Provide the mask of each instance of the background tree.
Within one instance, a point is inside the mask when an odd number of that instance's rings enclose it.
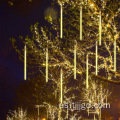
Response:
[[[19,88],[16,88],[16,96],[17,94],[16,102],[20,107],[23,106],[23,108],[28,110],[28,117],[34,117],[38,116],[38,110],[36,106],[38,105],[40,107],[39,112],[39,114],[40,116],[52,119],[56,119],[58,115],[59,106],[60,96],[60,84],[59,82],[60,80],[57,81],[55,77],[55,75],[57,76],[58,72],[57,70],[56,73],[56,75],[54,72],[53,80],[51,81],[50,79],[49,84],[46,84],[45,79],[41,74],[34,78],[34,77],[29,80],[30,81],[25,81],[24,83],[20,84]],[[67,81],[67,80],[63,82],[63,92],[64,96],[63,105],[65,106],[66,102],[70,108],[70,103],[71,105],[74,101],[74,103],[79,101],[80,97],[78,94],[81,94],[81,90],[77,89],[81,87],[79,83],[79,81],[73,81],[72,78]],[[61,116],[65,119],[68,119],[68,117],[74,117],[72,115],[77,115],[75,114],[79,112],[80,112],[74,108],[71,109],[69,108],[67,109],[63,107],[63,113],[62,111],[63,116]],[[73,114],[71,115],[66,115],[67,111]],[[81,116],[80,114],[79,117]]]
[[[37,110],[36,105],[42,105],[44,101],[45,102],[49,102],[50,100],[51,104],[58,106],[57,105],[57,101],[56,101],[54,96],[53,94],[54,86],[53,84],[49,85],[46,84],[45,81],[44,77],[42,75],[38,75],[32,78],[28,81],[24,81],[26,82],[20,84],[18,88],[16,88],[16,95],[17,97],[15,101],[16,101],[17,105],[21,107],[22,106],[23,108],[28,110],[28,117],[29,115],[36,116],[37,116]],[[40,109],[40,115],[45,114],[46,116],[46,109]]]
[[[81,94],[85,94],[81,96],[83,96],[83,100],[85,100],[86,104],[89,103],[89,106],[87,110],[88,111],[88,115],[91,114],[93,114],[96,119],[97,116],[97,119],[101,119],[101,112],[104,108],[105,109],[112,107],[110,106],[110,102],[108,102],[108,99],[110,96],[111,95],[110,88],[101,82],[102,83],[98,83],[94,81],[94,78],[90,78],[89,83],[90,83],[90,87],[87,89],[83,88],[83,93]]]
[[[9,111],[9,114],[7,116],[7,120],[21,120],[19,119],[27,120],[27,116],[26,118],[27,114],[27,111],[22,109],[23,108],[18,108],[18,109],[13,111]]]

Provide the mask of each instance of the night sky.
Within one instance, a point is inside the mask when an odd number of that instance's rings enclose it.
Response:
[[[19,83],[24,82],[24,73],[23,68],[24,70],[23,63],[24,62],[19,61],[19,60],[18,56],[13,48],[11,43],[9,39],[12,37],[16,37],[16,41],[21,34],[24,37],[30,34],[30,25],[34,25],[38,21],[40,26],[45,24],[44,13],[47,8],[50,7],[50,1],[52,0],[34,0],[31,2],[30,2],[27,0],[14,0],[13,2],[13,6],[9,6],[11,5],[7,3],[9,2],[4,0],[0,2],[0,120],[4,119],[6,118],[3,118],[7,113],[9,109],[13,109],[14,103],[15,105],[14,100],[15,97],[14,92],[14,88],[18,86]]]
[[[14,37],[17,39],[21,34],[24,38],[26,36],[24,35],[30,34],[30,25],[32,25],[36,23],[37,22],[39,22],[39,25],[45,25],[44,13],[47,8],[50,7],[50,2],[53,0],[34,0],[31,2],[30,2],[27,0],[14,0],[13,4],[11,7],[7,0],[2,0],[0,3],[0,120],[4,120],[3,116],[7,116],[6,115],[9,109],[13,109],[14,104],[15,106],[14,99],[15,97],[14,92],[14,88],[18,86],[19,83],[24,82],[24,79],[23,62],[19,61],[19,60],[18,56],[13,48],[11,43],[9,39],[12,37]],[[120,86],[116,85],[111,85],[111,88],[114,87],[113,93],[112,94],[113,98],[110,111],[115,116],[117,116],[116,112],[117,112],[119,108],[120,111]]]

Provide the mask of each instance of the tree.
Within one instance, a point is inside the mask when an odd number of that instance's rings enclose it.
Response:
[[[7,120],[24,120],[22,119],[27,120],[27,116],[26,118],[27,114],[27,113],[26,109],[25,112],[22,108],[18,108],[18,110],[10,111],[9,110],[9,115],[7,115]]]
[[[110,88],[109,88],[103,84],[102,83],[98,84],[98,83],[92,80],[91,79],[90,77],[90,87],[87,89],[83,88],[83,95],[84,93],[83,97],[83,101],[84,99],[87,103],[85,104],[90,103],[88,104],[88,108],[87,112],[88,110],[88,115],[90,114],[94,114],[94,118],[95,117],[97,113],[97,116],[100,120],[101,118],[101,110],[105,108],[110,108],[110,103],[108,101],[108,97],[109,97],[111,93],[110,92]]]
[[[33,26],[31,26],[31,31],[33,34],[32,38],[26,37],[25,40],[20,37],[23,41],[23,43],[26,43],[28,52],[28,65],[32,63],[33,64],[37,65],[40,67],[45,67],[45,61],[46,55],[45,57],[46,49],[45,49],[48,44],[49,52],[49,68],[62,65],[64,66],[70,71],[72,71],[68,69],[70,68],[74,71],[73,58],[74,45],[75,45],[77,41],[77,59],[78,57],[77,64],[77,74],[81,74],[84,73],[86,68],[82,65],[86,64],[85,59],[86,53],[90,54],[89,55],[89,71],[91,71],[89,74],[99,79],[117,84],[119,84],[119,80],[111,80],[112,78],[119,77],[119,75],[118,66],[116,71],[114,71],[113,56],[114,50],[110,47],[113,47],[113,44],[116,38],[117,45],[116,43],[116,45],[118,52],[117,56],[119,56],[119,44],[118,46],[119,40],[118,41],[119,36],[118,27],[117,28],[118,22],[118,16],[120,9],[117,9],[117,3],[120,4],[118,0],[114,6],[113,6],[111,2],[107,1],[102,2],[104,3],[88,1],[87,4],[85,1],[76,5],[77,1],[71,2],[73,1],[67,3],[63,0],[64,7],[64,11],[63,16],[64,14],[63,23],[64,28],[63,31],[63,39],[59,39],[59,20],[53,20],[51,24],[52,29],[45,27],[46,28],[41,27],[41,31],[39,33],[38,24],[38,23]],[[98,20],[100,8],[102,11],[102,35],[102,39],[103,39],[102,43],[103,47],[101,45],[98,50],[100,51],[97,57],[98,57],[98,59],[99,65],[98,70],[100,74],[102,68],[108,77],[103,77],[98,74],[96,76],[93,74],[95,70],[91,70],[96,68],[95,67],[95,63],[94,62],[94,66],[92,61],[95,61],[95,55],[96,40],[98,40],[99,30],[98,32],[99,26],[98,28],[99,24],[98,25],[99,19]],[[81,42],[79,39],[79,9],[81,3],[83,7],[83,39]],[[23,50],[18,52],[20,56],[22,60],[23,58]],[[15,40],[13,39],[12,40],[14,45]],[[108,20],[107,22],[106,17],[107,15]],[[49,16],[50,19],[53,16]],[[82,61],[79,61],[79,57],[80,59]],[[70,17],[68,20],[68,16]]]
[[[32,75],[31,78],[30,77],[29,81],[25,81],[25,82],[20,84],[18,88],[16,88],[16,96],[17,96],[16,100],[17,106],[21,107],[22,106],[23,108],[28,110],[28,115],[26,115],[30,118],[31,116],[32,118],[38,116],[37,114],[38,114],[37,108],[39,107],[39,116],[46,117],[53,119],[56,119],[58,115],[60,97],[60,93],[59,88],[60,90],[60,84],[58,79],[58,81],[54,81],[55,79],[50,82],[48,83],[50,84],[46,84],[45,79],[42,75],[37,75],[37,76],[32,78]],[[63,84],[63,89],[64,99],[63,104],[64,106],[67,102],[69,105],[75,102],[79,101],[80,97],[77,96],[77,94],[81,94],[78,88],[80,87],[79,81],[74,82],[69,80],[69,83],[68,81],[64,81]],[[63,118],[66,119],[69,117],[73,117],[70,115],[68,115],[67,117],[66,113],[67,109],[65,108],[63,108]],[[72,112],[76,109],[69,109],[68,107],[69,114],[72,110]],[[74,115],[76,115],[76,112],[74,112]],[[68,85],[71,84],[72,84],[72,86]],[[56,74],[57,76],[57,71]],[[79,112],[78,110],[77,113]],[[76,91],[77,93],[76,95]],[[55,73],[54,74],[55,76]]]
[[[28,110],[28,116],[32,115],[30,116],[34,117],[37,116],[37,112],[36,112],[37,110],[36,105],[41,105],[44,103],[42,102],[47,102],[51,101],[52,106],[53,105],[57,105],[57,101],[55,99],[54,95],[52,94],[54,90],[54,84],[51,84],[49,87],[45,82],[45,80],[43,76],[41,75],[36,75],[38,76],[33,77],[35,76],[31,77],[32,78],[28,81],[24,81],[26,82],[20,84],[18,88],[15,89],[16,95],[17,97],[15,101],[16,101],[17,105],[18,106],[22,107]],[[45,109],[41,109],[40,115],[45,114],[46,114],[46,110]]]
[[[76,0],[58,0],[58,2],[54,1],[52,5],[53,5],[53,9],[51,10],[50,15],[45,19],[48,19],[49,25],[48,27],[43,27],[39,30],[38,22],[30,27],[32,34],[33,34],[31,38],[27,36],[24,41],[23,37],[20,37],[21,40],[25,45],[27,49],[27,66],[29,71],[36,71],[30,73],[37,75],[40,71],[44,75],[47,81],[53,80],[56,84],[56,89],[59,90],[59,94],[61,92],[61,96],[59,98],[62,104],[62,97],[63,93],[62,82],[59,81],[62,75],[63,81],[68,81],[73,75],[75,80],[80,80],[80,82],[86,81],[84,85],[86,84],[86,89],[90,88],[89,87],[89,81],[90,77],[94,77],[95,81],[99,84],[100,81],[102,81],[104,85],[106,81],[107,83],[120,84],[119,79],[120,76],[118,62],[119,64],[119,54],[120,50],[119,43],[119,33],[118,28],[119,22],[119,17],[120,7],[119,9],[120,1],[111,1],[107,0],[103,1],[97,0],[98,1],[88,0],[84,0],[80,1]],[[12,43],[19,55],[22,61],[24,57],[23,51],[25,50],[20,50],[16,45],[15,40],[13,37]],[[56,11],[54,14],[54,7],[59,5],[60,5],[60,18],[54,18]],[[63,101],[66,100],[64,96]],[[61,89],[58,87],[61,86]],[[98,45],[99,42],[99,47]]]

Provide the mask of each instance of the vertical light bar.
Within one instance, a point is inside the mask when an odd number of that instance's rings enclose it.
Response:
[[[99,17],[99,45],[101,45],[101,28],[102,30],[101,23],[101,12],[100,10]]]
[[[116,71],[116,39],[115,37],[114,46],[114,71]]]
[[[61,8],[60,6],[61,12],[61,22],[60,29],[61,33],[60,31],[60,37],[63,38],[63,12],[62,1],[61,3]]]
[[[48,82],[48,46],[46,49],[46,82]]]
[[[98,64],[98,57],[97,59],[98,55],[98,42],[96,40],[96,76],[98,73],[97,69],[99,68],[97,68]]]
[[[27,53],[26,49],[26,45],[25,43],[24,50],[24,80],[26,80],[27,76],[26,74],[27,70],[26,66],[27,56],[26,58]]]
[[[88,53],[86,56],[86,87],[88,90]]]
[[[59,108],[58,113],[58,120],[61,120],[61,108]]]
[[[80,7],[80,40],[82,40],[82,4]]]
[[[61,70],[60,77],[61,75],[60,79],[61,85],[61,104],[63,101],[63,90],[62,92],[63,88],[63,77],[62,73],[63,75],[62,71],[62,67]]]
[[[74,79],[76,79],[76,44],[74,47]]]

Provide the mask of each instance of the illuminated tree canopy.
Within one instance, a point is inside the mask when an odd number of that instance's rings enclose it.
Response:
[[[29,35],[24,38],[21,35],[19,38],[21,41],[15,40],[13,37],[11,40],[14,47],[19,54],[20,60],[24,60],[24,50],[19,48],[19,42],[20,44],[22,40],[23,46],[26,45],[27,57],[27,72],[30,72],[29,77],[32,75],[36,75],[42,73],[48,83],[52,80],[56,83],[56,90],[59,91],[59,99],[61,99],[62,95],[60,96],[62,89],[65,93],[65,87],[62,88],[62,81],[68,81],[72,79],[84,84],[84,85],[76,89],[80,89],[86,85],[86,90],[89,90],[89,85],[91,84],[89,80],[90,78],[94,78],[93,82],[94,81],[98,81],[95,83],[107,85],[107,83],[120,84],[120,73],[119,69],[120,57],[120,44],[119,39],[120,31],[119,33],[120,27],[119,23],[120,17],[119,19],[120,11],[120,4],[119,0],[114,1],[108,0],[61,0],[57,0],[52,2],[52,8],[49,15],[44,18],[50,23],[46,26],[40,27],[38,23],[31,25],[30,29],[31,31],[31,35]],[[53,9],[61,7],[57,12]],[[63,96],[63,102],[65,99],[64,94]],[[61,79],[61,74],[63,75]],[[61,72],[62,68],[62,74]]]
[[[59,23],[60,19],[57,18],[51,22],[49,29],[48,27],[41,27],[41,29],[39,29],[38,24],[31,26],[31,31],[33,35],[32,37],[27,37],[24,39],[22,39],[25,44],[26,42],[27,48],[27,58],[28,70],[31,63],[35,68],[39,71],[45,67],[46,52],[46,48],[48,45],[49,59],[49,70],[57,67],[58,66],[63,66],[63,69],[66,69],[66,73],[64,70],[64,77],[67,78],[71,75],[73,74],[74,66],[73,59],[74,49],[74,45],[78,44],[77,45],[76,47],[77,53],[77,64],[76,73],[82,75],[85,71],[85,63],[86,65],[85,58],[86,54],[88,54],[89,58],[89,72],[91,75],[95,73],[95,55],[96,55],[95,51],[96,41],[98,41],[99,37],[99,12],[101,9],[102,21],[102,45],[98,47],[98,71],[102,71],[103,72],[104,70],[105,75],[103,80],[110,82],[110,81],[116,84],[120,84],[118,79],[114,79],[120,76],[119,72],[119,68],[118,64],[115,72],[114,69],[114,42],[116,39],[116,44],[117,54],[116,52],[117,63],[119,63],[119,34],[120,32],[118,31],[119,27],[118,24],[120,9],[118,9],[120,3],[115,1],[115,5],[109,1],[95,1],[95,2],[88,0],[90,1],[85,1],[81,2],[77,1],[63,1],[63,37],[64,38],[60,39],[60,32],[59,34],[60,28]],[[83,36],[82,40],[83,41],[79,40],[80,18],[79,10],[81,5],[82,5],[83,11],[83,18],[82,26]],[[19,51],[19,56],[20,54],[21,59],[23,59],[23,51]],[[98,76],[101,76],[101,80],[103,75],[102,75],[98,72]],[[51,75],[49,75],[49,79],[51,79]],[[58,3],[54,3],[53,10],[54,6]],[[52,19],[51,13],[49,17],[50,18],[51,17]]]

